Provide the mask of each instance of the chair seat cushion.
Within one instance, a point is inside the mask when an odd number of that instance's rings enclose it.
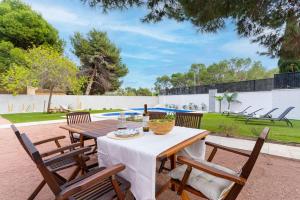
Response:
[[[216,200],[221,199],[221,198],[231,187],[234,183],[231,181],[214,176],[202,171],[193,168],[191,173],[187,182],[187,186],[188,185],[199,191],[207,197],[212,200]],[[169,175],[174,179],[179,180],[181,181],[183,177],[187,167],[187,165],[181,165],[170,172]],[[202,163],[209,166],[226,172],[234,175],[238,175],[239,174],[232,170],[222,166],[221,166],[204,160],[200,162]]]
[[[76,133],[72,133],[74,138],[79,139],[80,139],[80,134]]]
[[[80,134],[76,133],[72,133],[73,137],[76,141],[80,141]],[[86,140],[93,139],[85,136],[84,136],[83,139]]]

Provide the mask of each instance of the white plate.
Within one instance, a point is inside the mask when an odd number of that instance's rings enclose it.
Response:
[[[114,132],[110,132],[112,133],[108,133],[106,136],[109,138],[119,140],[128,140],[138,138],[144,136],[144,133],[142,132],[136,135],[128,137],[119,137],[114,134]]]
[[[115,139],[127,139],[139,137],[143,135],[143,133],[138,130],[140,129],[120,129],[122,130],[118,130],[107,134],[108,137]]]

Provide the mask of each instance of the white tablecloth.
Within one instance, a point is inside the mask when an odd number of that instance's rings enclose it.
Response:
[[[109,138],[105,136],[97,138],[98,148],[98,160],[101,167],[103,166],[108,167],[115,164],[122,163],[126,165],[126,169],[119,174],[131,183],[131,191],[137,200],[155,200],[156,163],[156,159],[159,154],[175,145],[200,133],[206,130],[202,130],[180,127],[174,127],[172,131],[165,135],[156,135],[150,132],[141,137],[128,140],[117,140]],[[193,157],[195,159],[199,159],[204,158],[205,152],[205,147],[204,142],[200,140],[184,150],[181,154]]]

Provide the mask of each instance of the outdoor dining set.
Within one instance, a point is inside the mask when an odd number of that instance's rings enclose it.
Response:
[[[67,146],[61,146],[61,141],[66,136],[59,136],[45,139],[41,141],[32,142],[26,133],[22,133],[12,124],[12,128],[21,145],[35,164],[41,174],[43,179],[28,199],[34,199],[44,186],[48,185],[57,200],[72,199],[122,199],[133,198],[139,200],[157,200],[164,191],[171,190],[175,192],[183,199],[189,199],[188,193],[192,193],[197,196],[208,199],[236,199],[246,182],[253,168],[269,132],[269,128],[265,128],[258,138],[252,152],[242,151],[206,141],[206,137],[211,133],[207,130],[201,129],[202,113],[175,113],[175,125],[168,134],[160,135],[154,134],[151,130],[147,132],[141,131],[142,123],[135,121],[126,121],[126,128],[140,131],[140,135],[130,138],[117,138],[108,136],[118,130],[120,122],[114,119],[106,119],[98,121],[92,121],[89,112],[72,112],[66,114],[67,123],[59,127],[69,132],[71,144]],[[211,162],[219,149],[243,156],[247,159],[241,170],[238,172]],[[47,143],[53,143],[58,147],[45,153],[39,153],[38,146]],[[149,119],[163,119],[166,114],[162,112],[149,112]],[[170,177],[162,184],[158,185],[157,174],[164,173]],[[60,172],[67,169],[72,172],[69,177],[62,176]],[[210,151],[209,156],[204,155]]]

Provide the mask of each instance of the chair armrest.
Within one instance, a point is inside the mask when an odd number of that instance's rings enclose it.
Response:
[[[112,177],[118,173],[125,169],[125,165],[121,164],[118,164],[111,167],[107,168],[92,175],[78,182],[63,189],[57,197],[57,200],[62,200],[66,199],[72,195],[77,193],[90,187],[110,177]]]
[[[178,161],[191,167],[202,171],[217,177],[225,179],[232,181],[241,185],[243,185],[246,183],[246,179],[234,175],[218,169],[212,167],[196,161],[189,159],[185,157],[179,156],[178,159]]]
[[[65,159],[72,158],[73,158],[91,150],[91,148],[89,147],[84,147],[74,150],[71,151],[63,154],[58,155],[52,158],[50,158],[44,161],[44,163],[47,167],[48,166],[61,161]]]
[[[41,157],[45,157],[58,153],[62,153],[63,151],[63,154],[65,150],[69,150],[70,151],[75,149],[73,148],[80,147],[81,145],[81,143],[76,143],[66,146],[55,149],[41,154]]]
[[[216,148],[231,152],[237,154],[248,157],[250,157],[251,154],[235,149],[231,148],[221,145],[213,143],[206,141],[205,144]]]
[[[54,141],[57,141],[61,139],[63,139],[67,136],[58,136],[50,138],[44,140],[38,141],[33,143],[35,146],[46,143]]]

